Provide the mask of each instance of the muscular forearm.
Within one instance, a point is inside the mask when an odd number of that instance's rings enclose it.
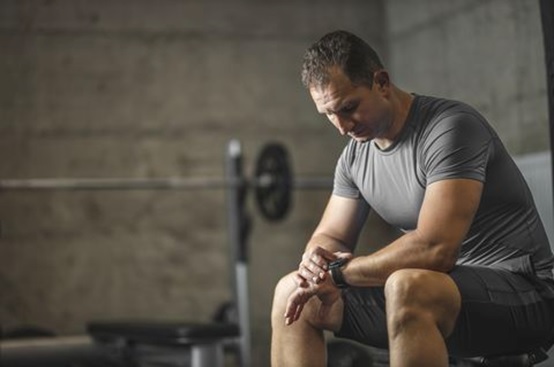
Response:
[[[355,286],[382,286],[391,274],[399,269],[415,268],[446,272],[453,268],[457,259],[460,246],[462,242],[467,235],[479,206],[483,185],[480,181],[469,179],[448,179],[434,182],[427,186],[424,199],[417,221],[417,229],[407,233],[379,251],[367,256],[354,258],[341,268],[345,281],[349,284]],[[339,233],[346,243],[355,243],[356,236],[348,237],[349,230],[337,230],[337,228],[348,228],[341,221],[342,216],[340,210],[329,210],[334,216],[334,220],[322,227],[324,233]]]
[[[432,243],[421,238],[416,231],[405,234],[382,249],[370,255],[357,257],[351,260],[343,270],[344,277],[347,283],[352,286],[382,286],[390,274],[397,270],[405,268],[419,268],[445,272],[450,270],[454,266],[457,253],[451,249],[457,247],[448,244]]]

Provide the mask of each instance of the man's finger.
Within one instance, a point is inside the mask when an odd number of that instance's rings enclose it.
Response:
[[[295,277],[295,281],[298,287],[300,288],[304,288],[309,287],[309,283],[308,282],[304,277],[297,273],[296,273]]]
[[[294,316],[293,321],[297,321],[299,319],[305,303],[301,303],[303,304],[298,305],[295,312]]]
[[[295,321],[297,321],[304,306],[308,299],[312,296],[306,288],[298,288],[288,298],[284,316],[285,318],[285,324],[288,325],[292,324]]]
[[[296,308],[299,302],[299,299],[298,290],[294,291],[289,297],[287,301],[287,305],[286,305],[284,317],[286,318],[290,318],[294,316]]]

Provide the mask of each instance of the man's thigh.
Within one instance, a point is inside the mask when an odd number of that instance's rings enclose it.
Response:
[[[462,297],[462,306],[454,331],[447,341],[448,348],[453,355],[468,356],[513,353],[528,350],[543,344],[548,335],[552,334],[554,329],[554,302],[543,299],[537,287],[538,283],[523,276],[504,271],[481,267],[465,266],[458,266],[449,274],[457,285]],[[382,287],[350,288],[343,292],[344,310],[341,330],[335,335],[359,341],[362,343],[380,348],[388,348],[384,291]]]
[[[386,325],[385,302],[384,287],[372,287],[364,288],[352,287],[344,290],[342,295],[343,301],[343,315],[341,328],[335,335],[339,337],[355,340],[361,343],[379,348],[388,348],[388,337]]]
[[[462,307],[454,331],[446,341],[451,354],[461,356],[488,355],[525,352],[543,345],[554,331],[554,302],[543,297],[541,293],[541,281],[530,277],[513,273],[503,270],[472,266],[458,266],[449,274],[457,285],[462,297]]]

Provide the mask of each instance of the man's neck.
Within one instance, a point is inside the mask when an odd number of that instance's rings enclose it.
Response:
[[[414,98],[414,96],[394,86],[391,96],[391,101],[393,108],[391,129],[387,137],[383,138],[375,138],[374,141],[380,149],[385,150],[393,144],[399,136],[405,126],[410,109]]]

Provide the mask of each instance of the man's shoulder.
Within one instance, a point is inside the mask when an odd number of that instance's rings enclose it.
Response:
[[[422,136],[426,136],[433,131],[446,130],[450,129],[454,127],[463,129],[473,125],[479,130],[486,130],[492,133],[490,125],[482,114],[469,104],[458,100],[428,96],[419,96],[417,103],[416,110],[414,114],[416,129]]]
[[[432,96],[420,95],[416,97],[417,104],[416,105],[416,112],[420,115],[425,115],[429,119],[433,118],[438,119],[444,118],[456,115],[472,115],[479,119],[485,119],[476,108],[465,102],[459,100]]]
[[[477,113],[476,109],[468,104],[459,100],[440,97],[424,95],[417,95],[415,100],[416,102],[416,109],[420,112],[436,116],[441,116],[459,113]]]

